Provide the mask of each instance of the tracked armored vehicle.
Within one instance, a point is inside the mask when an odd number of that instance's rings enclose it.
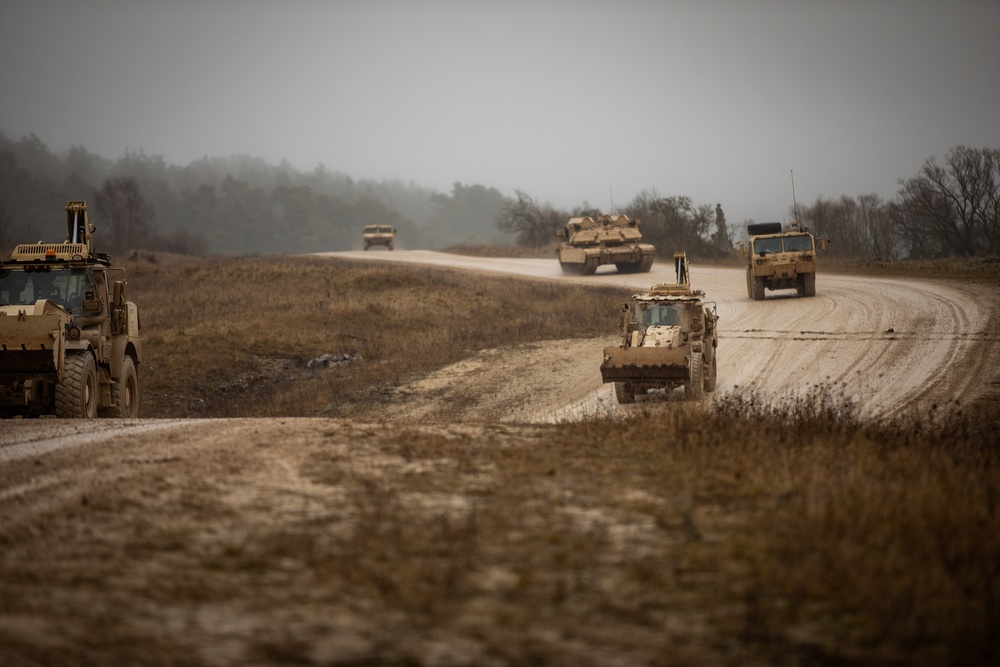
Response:
[[[0,262],[0,417],[52,415],[69,418],[138,417],[139,404],[138,369],[142,358],[137,305],[127,300],[127,284],[124,268],[113,267],[107,254],[94,252],[92,241],[94,226],[89,223],[86,202],[72,200],[66,206],[68,236],[63,243],[22,244],[15,247],[9,261]]]
[[[604,383],[614,382],[616,397],[619,403],[632,403],[637,395],[644,394],[651,389],[671,389],[683,386],[687,397],[695,399],[715,389],[717,373],[717,309],[715,303],[704,301],[704,291],[691,289],[686,254],[678,251],[675,255],[676,282],[672,284],[655,284],[646,292],[633,295],[630,303],[624,305],[621,321],[623,339],[619,346],[605,346],[601,372]]]
[[[766,290],[796,289],[799,296],[815,296],[816,252],[825,248],[827,242],[824,238],[817,241],[807,229],[793,221],[787,231],[779,222],[748,224],[749,248],[740,241],[741,253],[747,258],[746,279],[748,297],[754,300],[764,300]]]
[[[584,275],[593,275],[600,265],[614,264],[620,273],[647,272],[651,269],[656,251],[653,245],[642,242],[640,220],[631,220],[625,215],[599,215],[571,218],[565,226],[557,231],[557,237],[563,241],[557,251],[560,265],[564,273]]]

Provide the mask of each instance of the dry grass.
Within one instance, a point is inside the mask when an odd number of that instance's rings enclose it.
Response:
[[[945,279],[968,279],[991,283],[1000,283],[1000,258],[996,257],[946,258],[948,259],[883,261],[824,257],[820,255],[819,271],[829,270],[830,272],[865,275],[911,277]]]
[[[301,469],[321,489],[337,489],[342,502],[278,522],[270,513],[208,550],[166,522],[172,511],[205,516],[200,535],[225,535],[233,517],[187,490],[175,498],[136,496],[121,503],[154,504],[156,520],[139,527],[128,553],[168,552],[184,566],[182,576],[144,578],[143,599],[156,608],[263,609],[288,616],[288,624],[269,624],[255,636],[246,659],[253,664],[770,664],[994,665],[1000,660],[1000,449],[995,416],[949,405],[898,423],[862,423],[849,399],[825,386],[806,396],[773,401],[749,393],[704,405],[676,404],[615,419],[532,427],[409,428],[401,424],[377,440],[376,454],[355,435],[345,451],[343,424],[297,446]],[[296,411],[362,414],[365,398],[411,373],[448,363],[472,351],[525,340],[606,333],[621,295],[586,287],[592,306],[581,313],[579,289],[437,271],[287,258],[168,261],[146,259],[131,266],[132,295],[142,306],[147,342],[146,407],[167,414],[287,414]],[[210,662],[183,648],[185,634],[145,654],[161,635],[114,636],[113,656],[162,664]],[[310,356],[356,347],[365,361],[318,375],[303,369]],[[363,633],[354,657],[321,660],[322,637]],[[242,476],[259,466],[219,455],[214,483],[246,486]],[[46,575],[18,560],[2,588]],[[46,531],[79,531],[75,521],[54,515]],[[124,586],[111,571],[91,574],[95,586]],[[94,633],[120,626],[109,608],[109,618],[95,617]],[[379,461],[351,467],[362,451]],[[85,512],[116,513],[92,501]],[[263,441],[237,451],[267,452]]]
[[[612,331],[623,294],[612,288],[568,287],[534,281],[473,276],[461,272],[392,265],[372,265],[310,257],[198,258],[137,254],[128,262],[130,298],[140,305],[144,339],[142,417],[234,416],[354,416],[365,413],[374,397],[385,395],[406,378],[458,361],[476,351],[530,341],[605,335]],[[309,361],[325,354],[358,356],[354,361],[337,368],[320,370],[306,368]]]

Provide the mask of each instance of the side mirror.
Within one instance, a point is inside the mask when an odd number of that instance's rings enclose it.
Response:
[[[738,245],[740,252],[743,256],[747,256],[747,250],[745,245],[743,241],[738,241]]]
[[[113,307],[116,309],[123,307],[126,301],[126,285],[125,281],[119,281],[114,281],[113,294]]]
[[[93,315],[101,313],[101,302],[93,291],[86,291],[83,303],[83,309],[85,313]]]

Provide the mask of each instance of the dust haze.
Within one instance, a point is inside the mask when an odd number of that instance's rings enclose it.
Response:
[[[480,183],[510,195],[518,188],[558,207],[622,205],[644,190],[689,196],[698,203],[722,202],[731,219],[780,220],[791,207],[791,171],[799,201],[873,193],[891,199],[900,180],[914,175],[926,159],[957,145],[1000,146],[1000,88],[996,85],[1000,4],[990,1],[853,3],[735,2],[508,2],[289,2],[131,3],[117,0],[77,3],[43,0],[30,3],[6,3],[0,11],[0,55],[5,63],[0,128],[13,138],[35,133],[56,152],[79,146],[109,158],[140,150],[180,165],[202,158],[247,154],[308,171],[320,166],[359,179],[398,179],[447,192],[454,182]]]

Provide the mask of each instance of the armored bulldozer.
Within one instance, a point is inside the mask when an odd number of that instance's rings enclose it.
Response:
[[[653,245],[642,242],[641,226],[639,219],[631,220],[624,214],[610,215],[599,215],[571,218],[565,226],[557,231],[557,237],[563,241],[557,251],[560,265],[564,273],[587,275],[593,275],[599,266],[614,263],[620,273],[648,272],[652,266],[656,251]]]
[[[382,245],[391,251],[393,248],[396,232],[395,228],[389,225],[368,225],[363,228],[363,242],[364,250],[367,251],[372,246]]]
[[[678,251],[674,257],[676,273],[675,284],[654,284],[648,292],[633,295],[630,303],[624,305],[621,320],[623,338],[620,345],[605,347],[601,371],[604,383],[613,382],[618,403],[633,403],[637,394],[643,394],[650,389],[671,389],[684,386],[686,397],[695,399],[715,390],[717,371],[716,352],[718,343],[716,303],[704,301],[704,291],[691,289],[686,254]]]
[[[827,240],[821,239],[817,241],[805,227],[792,222],[787,230],[778,222],[748,224],[749,248],[741,241],[739,245],[741,252],[747,259],[746,278],[748,297],[754,300],[764,300],[766,290],[796,289],[799,296],[814,296],[816,292],[815,282],[816,274],[816,251],[825,249]]]
[[[128,300],[125,269],[112,266],[108,254],[94,252],[92,238],[95,227],[89,223],[86,202],[73,200],[66,205],[68,237],[64,243],[17,244],[9,261],[0,261],[0,417],[51,415],[67,418],[137,417],[139,408],[138,368],[142,358],[138,307]]]

